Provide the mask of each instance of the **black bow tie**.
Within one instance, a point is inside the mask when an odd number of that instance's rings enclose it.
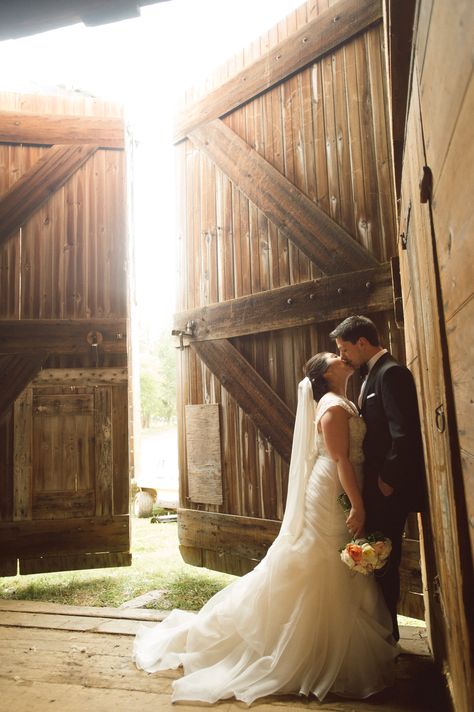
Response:
[[[365,363],[361,365],[359,370],[360,374],[361,377],[364,378],[367,376],[369,371],[367,363]]]

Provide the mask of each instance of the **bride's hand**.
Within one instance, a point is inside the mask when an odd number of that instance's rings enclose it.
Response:
[[[365,517],[365,510],[362,508],[356,509],[352,507],[348,516],[346,520],[346,524],[349,531],[351,535],[355,538],[361,537],[364,531]]]

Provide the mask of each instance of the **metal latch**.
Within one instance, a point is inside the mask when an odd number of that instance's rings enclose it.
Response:
[[[197,324],[193,319],[187,322],[184,330],[180,329],[173,329],[171,333],[174,336],[178,336],[180,341],[180,347],[179,345],[180,350],[184,350],[184,337],[193,337]]]

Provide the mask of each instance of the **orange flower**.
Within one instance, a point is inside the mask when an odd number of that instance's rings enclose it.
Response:
[[[362,559],[362,548],[357,544],[349,543],[346,548],[348,553],[351,558],[355,563],[359,563]]]

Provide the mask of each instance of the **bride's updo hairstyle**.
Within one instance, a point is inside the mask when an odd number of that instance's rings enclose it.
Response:
[[[303,370],[306,377],[308,377],[311,382],[314,400],[318,402],[325,393],[329,392],[330,388],[328,383],[324,376],[329,366],[329,357],[331,355],[327,352],[322,352],[311,357],[305,365]]]

